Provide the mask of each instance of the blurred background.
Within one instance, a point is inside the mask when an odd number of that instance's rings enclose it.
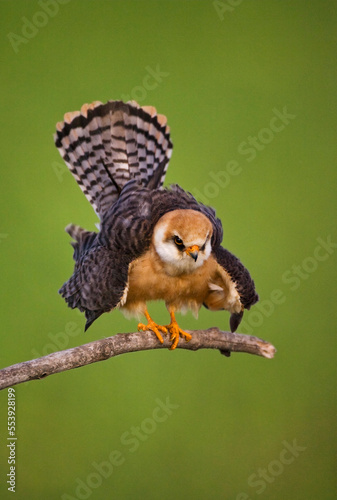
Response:
[[[118,311],[100,317],[85,335],[83,315],[69,309],[56,291],[73,272],[72,250],[64,228],[70,221],[94,231],[97,218],[52,143],[55,125],[66,113],[94,100],[135,99],[141,104],[153,105],[169,119],[174,147],[166,184],[178,183],[215,208],[224,225],[224,246],[237,255],[252,272],[261,301],[247,313],[239,331],[262,337],[277,346],[276,359],[268,360],[245,354],[234,354],[228,359],[214,351],[157,351],[136,353],[16,386],[17,426],[16,498],[53,499],[246,499],[336,499],[336,262],[337,238],[335,222],[336,206],[336,2],[224,0],[212,1],[140,1],[18,0],[1,2],[1,108],[2,112],[0,257],[1,261],[1,320],[0,359],[2,367],[112,335],[136,330],[136,320],[126,321]],[[7,498],[7,393],[0,392],[0,497]],[[228,329],[229,313],[201,310],[198,321],[189,314],[179,320],[185,329],[216,327]],[[166,323],[168,315],[163,304],[153,304],[150,309],[156,321]]]

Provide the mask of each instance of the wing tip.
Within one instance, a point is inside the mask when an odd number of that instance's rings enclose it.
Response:
[[[232,333],[234,333],[237,329],[241,322],[243,317],[244,312],[243,310],[239,312],[241,313],[232,313],[230,317],[230,328]]]
[[[85,315],[86,319],[87,320],[85,326],[84,331],[85,333],[88,329],[93,323],[99,317],[103,314],[103,311],[94,311],[86,309],[85,311]]]

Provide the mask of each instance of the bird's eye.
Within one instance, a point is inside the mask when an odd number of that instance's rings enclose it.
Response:
[[[175,244],[178,246],[183,246],[183,241],[177,236],[175,236],[174,239]]]

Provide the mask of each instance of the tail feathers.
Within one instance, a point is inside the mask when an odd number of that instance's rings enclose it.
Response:
[[[154,172],[152,177],[148,180],[147,184],[145,184],[147,188],[152,189],[154,189],[163,184],[162,179],[165,177],[169,159],[165,158],[159,165]]]
[[[163,184],[168,164],[172,151],[172,144],[170,140],[170,132],[165,115],[158,115],[154,107],[141,107],[135,102],[110,101],[105,104],[97,101],[90,104],[83,105],[80,111],[68,113],[64,116],[64,121],[57,124],[57,130],[55,136],[55,143],[71,172],[84,193],[100,217],[118,198],[121,191],[126,183],[131,179],[135,179],[144,186],[159,187]],[[155,176],[156,185],[150,181]]]

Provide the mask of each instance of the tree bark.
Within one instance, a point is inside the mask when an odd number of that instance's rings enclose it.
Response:
[[[150,331],[142,332],[119,334],[73,348],[53,353],[40,358],[16,364],[0,370],[0,390],[28,381],[41,379],[50,375],[104,360],[126,353],[154,349],[169,348],[171,344],[169,338],[164,338],[164,344],[160,343],[154,333]],[[231,352],[243,352],[257,355],[267,358],[273,358],[276,351],[274,346],[263,340],[252,336],[221,331],[216,327],[205,330],[186,331],[192,335],[192,339],[188,342],[181,338],[177,348],[195,351],[203,348],[212,349],[217,349],[226,356],[230,356]]]

